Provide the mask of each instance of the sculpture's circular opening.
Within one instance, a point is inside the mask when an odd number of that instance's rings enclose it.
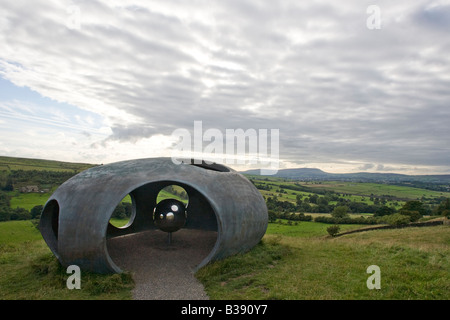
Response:
[[[108,228],[107,235],[108,240],[106,250],[110,259],[110,263],[119,270],[131,270],[145,264],[150,268],[161,260],[183,261],[190,268],[194,269],[199,265],[204,263],[216,246],[218,238],[218,229],[219,225],[215,209],[209,199],[196,188],[185,183],[171,180],[163,180],[140,185],[128,192],[134,196],[136,211],[136,216],[131,226],[124,229]],[[159,228],[154,218],[155,208],[166,199],[172,199],[176,197],[182,201],[186,210],[186,221],[176,232],[173,237],[173,241],[169,241],[166,232],[173,232],[176,230],[169,230],[165,231]],[[133,261],[140,260],[139,265],[134,265]]]
[[[40,221],[39,228],[42,234],[44,239],[53,253],[57,256],[57,246],[59,226],[59,213],[60,209],[57,201],[53,199],[53,200],[48,201],[42,211]]]

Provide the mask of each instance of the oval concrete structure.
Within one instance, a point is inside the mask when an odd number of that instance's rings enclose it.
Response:
[[[209,255],[198,265],[197,269],[212,261],[248,250],[258,243],[266,232],[268,217],[266,204],[261,194],[246,177],[226,166],[189,163],[176,164],[169,158],[151,158],[125,161],[94,167],[80,173],[63,183],[50,197],[43,209],[39,227],[45,241],[63,266],[76,265],[85,270],[101,273],[117,273],[122,271],[110,258],[107,248],[107,239],[148,230],[156,229],[152,216],[159,191],[169,185],[179,185],[185,189],[189,197],[187,212],[186,228],[217,231],[217,240]],[[129,223],[123,228],[114,227],[109,221],[114,210],[121,200],[129,193],[133,203],[133,213]]]

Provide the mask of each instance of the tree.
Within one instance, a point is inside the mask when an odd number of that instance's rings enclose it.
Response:
[[[43,209],[43,205],[36,205],[38,206],[34,206],[30,211],[31,217],[32,219],[39,218],[40,215]]]
[[[268,216],[269,222],[275,222],[277,218],[277,216],[278,216],[276,212],[272,210],[268,210]]]
[[[375,213],[374,216],[381,216],[390,215],[395,213],[395,208],[387,207],[388,206],[383,206],[379,208],[378,208]]]
[[[11,213],[11,209],[9,207],[3,206],[0,205],[0,221],[9,221],[10,219]]]
[[[126,219],[126,213],[125,208],[122,203],[119,203],[114,210],[112,215],[110,216],[113,218],[122,219]]]
[[[346,206],[339,206],[335,207],[331,214],[333,218],[344,218],[348,216],[348,207]]]
[[[328,206],[328,199],[325,197],[320,197],[317,202],[318,205]]]
[[[296,199],[296,203],[297,207],[300,207],[302,203],[302,196],[301,194],[297,194]]]
[[[308,203],[304,202],[301,206],[300,209],[301,211],[306,212],[311,212],[311,208],[312,209],[310,205]]]
[[[417,200],[411,200],[413,201],[408,201],[404,204],[400,210],[401,212],[402,210],[409,211],[417,211],[422,215],[424,215],[426,213],[426,209],[423,207],[423,203]]]
[[[4,192],[0,191],[0,206],[2,206],[9,207],[10,205],[10,197]]]
[[[309,202],[315,204],[317,204],[318,198],[319,198],[317,194],[312,194],[314,195],[310,195],[309,198]]]
[[[401,209],[400,208],[399,212],[401,215],[408,216],[411,222],[414,222],[419,220],[426,212],[426,210],[423,206],[422,202],[416,200],[412,200],[405,203]]]
[[[133,212],[133,207],[131,203],[127,202],[123,202],[122,205],[124,209],[125,213],[125,215],[127,218],[131,217],[131,216]]]
[[[439,206],[434,209],[433,214],[445,216],[448,218],[450,218],[450,198],[446,198],[446,199],[442,201],[439,205]]]
[[[12,177],[8,177],[6,184],[3,189],[5,191],[13,191],[14,189],[13,182],[11,178]]]

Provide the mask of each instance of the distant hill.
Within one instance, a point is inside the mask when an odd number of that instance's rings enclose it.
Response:
[[[0,156],[0,191],[20,191],[46,193],[78,173],[96,165],[92,164],[84,163],[67,162],[51,160]]]
[[[269,176],[288,179],[308,181],[345,181],[362,182],[385,183],[403,185],[408,185],[440,191],[450,191],[450,175],[409,175],[390,173],[369,173],[365,172],[340,174],[328,173],[316,168],[295,168],[291,169],[281,169],[274,175]],[[249,170],[240,173],[250,175],[260,175],[260,170]]]
[[[295,180],[312,181],[328,181],[326,180],[384,183],[413,186],[439,191],[450,191],[450,175],[409,175],[389,173],[369,173],[365,172],[340,174],[328,173],[316,168],[294,168],[290,169],[280,169],[275,175],[269,176]],[[29,170],[62,171],[76,173],[97,165],[98,164],[81,163],[39,159],[34,159],[14,157],[0,156],[0,176],[4,176],[13,170]],[[240,172],[249,175],[260,175],[260,169]]]
[[[294,168],[292,169],[286,169],[278,170],[277,174],[271,176],[283,178],[293,179],[297,179],[301,180],[304,179],[319,180],[326,179],[332,175],[321,170],[316,168]],[[252,175],[260,175],[260,169],[256,169],[254,170],[250,170],[242,172],[241,173]]]
[[[31,170],[58,171],[75,172],[79,172],[89,168],[95,166],[94,164],[83,163],[67,162],[57,161],[53,160],[37,159],[3,156],[0,156],[0,171],[8,172],[14,170]]]

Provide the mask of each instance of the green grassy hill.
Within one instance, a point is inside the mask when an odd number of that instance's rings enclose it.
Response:
[[[371,231],[333,238],[325,236],[325,226],[314,222],[301,222],[297,225],[286,226],[281,230],[270,225],[267,233],[262,242],[248,253],[234,256],[207,266],[199,271],[197,276],[204,285],[209,296],[213,299],[316,300],[369,300],[373,299],[414,300],[450,300],[450,226],[429,227]],[[369,290],[367,286],[368,277],[367,268],[372,265],[377,265],[380,269],[381,289]]]
[[[275,198],[279,201],[284,201],[295,204],[299,196],[303,203],[307,202],[310,205],[303,209],[299,209],[302,213],[329,213],[331,209],[327,211],[325,206],[319,207],[321,203],[329,206],[346,205],[353,208],[353,212],[358,214],[365,213],[374,213],[377,207],[385,206],[400,209],[407,201],[418,200],[422,202],[429,213],[446,198],[450,198],[450,192],[437,191],[407,186],[401,186],[379,183],[350,182],[334,181],[308,182],[275,177],[268,177],[252,175],[246,175],[259,190],[266,199]],[[310,201],[314,196],[314,202]],[[364,208],[368,209],[369,211],[364,211]]]
[[[82,276],[81,290],[69,290],[66,285],[69,275],[52,254],[50,250],[46,245],[41,235],[35,226],[29,221],[12,221],[0,222],[0,300],[104,300],[131,299],[131,290],[134,284],[130,274],[101,275],[84,272]]]
[[[0,171],[25,170],[59,171],[74,172],[79,172],[89,168],[96,165],[93,164],[65,162],[49,160],[39,159],[35,159],[12,157],[0,156]]]
[[[93,164],[64,162],[49,160],[0,156],[0,189],[3,189],[10,198],[10,208],[22,208],[29,210],[35,206],[40,205],[44,205],[51,194],[59,185],[74,175],[80,172],[97,165]],[[24,193],[20,192],[21,188],[34,185],[39,188],[39,192]],[[5,191],[7,185],[11,185],[12,189]]]
[[[197,278],[203,283],[210,298],[216,300],[242,299],[309,300],[323,299],[340,300],[392,299],[397,300],[450,300],[450,225],[430,227],[369,231],[333,238],[326,235],[326,225],[313,222],[301,222],[294,226],[270,224],[262,242],[245,254],[240,254],[209,264],[197,273]],[[70,290],[65,286],[68,275],[48,249],[39,233],[30,221],[0,222],[0,300],[17,299],[56,299],[65,300],[76,299],[87,300],[132,299],[131,291],[134,285],[130,274],[114,275],[97,275],[83,272],[81,290]],[[367,268],[372,265],[379,265],[381,273],[381,289],[368,290],[367,284]]]

